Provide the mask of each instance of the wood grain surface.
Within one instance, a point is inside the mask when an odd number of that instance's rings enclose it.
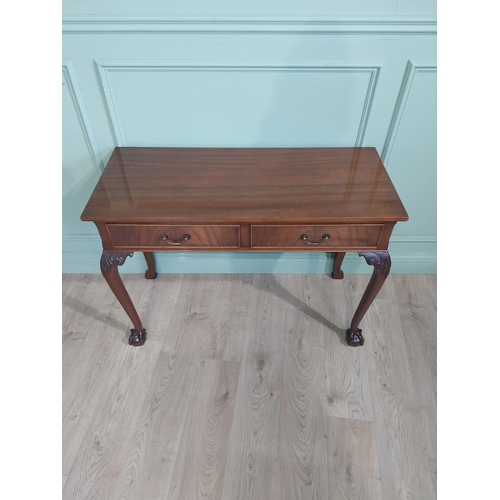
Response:
[[[137,247],[151,247],[163,250],[177,250],[181,248],[202,248],[206,247],[219,248],[236,248],[240,246],[239,225],[233,225],[183,225],[176,226],[168,225],[156,225],[108,224],[107,229],[115,248],[124,247],[130,248]]]
[[[92,290],[100,302],[98,315],[94,306],[82,307],[85,296],[74,302],[83,312],[74,316],[68,339],[63,338],[63,353],[64,387],[62,404],[63,473],[68,473],[83,442],[89,425],[97,409],[103,393],[123,361],[125,353],[127,325],[125,313],[120,307],[111,291],[106,284],[103,279],[95,282],[95,286],[86,286],[86,295],[93,296]],[[125,279],[131,295],[139,304],[146,282],[142,276],[130,275]],[[82,339],[83,328],[88,325],[86,333]],[[89,302],[93,304],[94,298]]]
[[[386,222],[407,220],[408,216],[375,148],[160,148],[122,147],[115,149],[82,215],[82,220],[111,223],[111,222],[170,223],[182,222],[219,224],[226,223],[307,223]]]
[[[287,226],[279,225],[251,226],[251,243],[253,248],[283,248],[306,249],[310,251],[311,247],[332,248],[352,248],[376,249],[384,225],[366,224],[368,225],[304,226],[291,225]]]
[[[437,488],[437,464],[436,447],[437,424],[435,416],[437,411],[437,388],[435,382],[437,378],[437,340],[434,333],[437,320],[435,296],[429,292],[428,276],[412,276],[411,279],[401,278],[396,281],[395,286],[402,329],[404,337],[413,387],[417,401],[425,401],[426,404],[418,405],[419,416],[424,431],[423,436],[426,444],[425,451],[433,476],[433,486]]]
[[[345,418],[327,417],[328,466],[330,499],[383,500],[375,434],[372,422]]]
[[[63,278],[63,499],[248,500],[268,498],[335,500],[435,500],[436,496],[436,277],[391,275],[364,319],[363,332],[367,341],[363,349],[347,348],[343,334],[350,320],[348,315],[363,293],[369,275],[346,276],[342,282],[323,275],[174,275],[147,281],[141,274],[122,276],[141,313],[151,337],[143,347],[133,350],[127,345],[128,319],[101,276],[75,275]]]
[[[325,429],[324,383],[325,379],[324,364],[324,349],[317,347],[311,338],[310,332],[315,329],[322,330],[322,325],[298,310],[290,309],[285,313],[282,393],[280,415],[279,454],[277,498],[281,500],[296,499],[320,499],[328,497],[327,448]]]
[[[332,285],[324,287],[324,293],[331,305],[327,309],[332,318],[342,318],[341,329],[341,337],[325,335],[325,354],[327,405],[327,415],[355,420],[372,421],[373,417],[370,390],[370,352],[366,349],[351,349],[345,341],[343,333],[350,323],[349,313],[356,308],[358,298],[364,289],[369,277],[361,275],[346,275],[342,281],[334,281]]]
[[[386,479],[381,481],[383,498],[406,498],[418,500],[420,498],[434,498],[436,493],[433,483],[433,473],[427,458],[423,424],[417,409],[422,403],[416,397],[398,305],[396,300],[379,299],[369,311],[368,324],[373,335],[374,346],[372,360],[371,385],[371,396],[381,473]],[[426,394],[426,398],[434,398],[432,394]],[[423,469],[427,474],[420,474]]]
[[[225,478],[225,485],[222,498],[226,500],[257,500],[262,498],[262,492],[266,491],[270,498],[277,498],[277,475],[279,455],[279,423],[282,377],[283,345],[259,343],[247,341],[243,354],[228,459]]]
[[[183,500],[189,498],[221,498],[224,484],[224,475],[227,463],[228,448],[230,437],[228,430],[232,427],[233,415],[240,365],[234,362],[201,359],[194,384],[199,392],[199,396],[191,399],[190,405],[171,484],[167,498],[173,500]]]

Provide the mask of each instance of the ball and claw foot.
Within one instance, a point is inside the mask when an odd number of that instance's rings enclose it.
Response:
[[[363,336],[362,335],[362,330],[358,328],[357,328],[355,332],[354,332],[349,328],[346,332],[346,340],[348,345],[352,347],[363,346],[365,340]]]
[[[128,341],[129,345],[134,346],[142,346],[145,342],[147,337],[147,333],[145,329],[140,330],[142,331],[137,332],[135,329],[131,329],[131,334]]]

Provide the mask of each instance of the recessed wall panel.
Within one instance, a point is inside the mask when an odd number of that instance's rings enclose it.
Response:
[[[378,67],[346,67],[333,65],[295,65],[291,63],[286,66],[272,64],[257,66],[226,66],[222,64],[199,66],[140,66],[99,63],[110,115],[118,143],[127,146],[212,146],[238,147],[267,146],[354,146],[360,141],[366,124]]]
[[[67,61],[62,68],[62,205],[62,226],[64,235],[75,234],[93,234],[97,232],[93,226],[80,221],[80,216],[100,176],[99,160],[93,136],[88,123],[84,106],[79,93],[78,84],[72,68],[71,62]]]
[[[437,110],[437,72],[435,66],[409,62],[407,73],[401,89],[401,98],[395,113],[395,119],[392,135],[389,139],[385,161],[392,180],[396,187],[410,217],[409,221],[402,224],[397,224],[394,232],[395,236],[408,236],[417,241],[416,237],[436,237],[437,231]]]

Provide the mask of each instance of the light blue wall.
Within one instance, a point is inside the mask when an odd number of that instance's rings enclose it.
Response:
[[[264,2],[178,1],[63,1],[63,272],[98,273],[101,243],[94,225],[78,219],[114,146],[229,146],[233,147],[302,146],[375,146],[381,155],[411,218],[396,226],[390,246],[394,273],[436,273],[436,2],[427,1],[268,1]],[[156,254],[159,272],[297,272],[324,273],[332,265],[327,254],[180,254]],[[346,272],[372,272],[355,254],[347,256],[343,267]],[[143,272],[146,266],[141,253],[126,261],[121,272]]]

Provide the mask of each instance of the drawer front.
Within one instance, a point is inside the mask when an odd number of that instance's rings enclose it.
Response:
[[[256,225],[251,228],[251,242],[252,248],[275,248],[279,249],[318,250],[333,248],[338,249],[355,249],[359,248],[366,249],[376,249],[384,224],[364,224],[363,225],[303,226],[264,226]]]
[[[240,244],[240,233],[238,225],[139,225],[117,224],[108,224],[107,228],[114,247],[154,247],[158,249],[173,250],[199,248],[238,248]]]

